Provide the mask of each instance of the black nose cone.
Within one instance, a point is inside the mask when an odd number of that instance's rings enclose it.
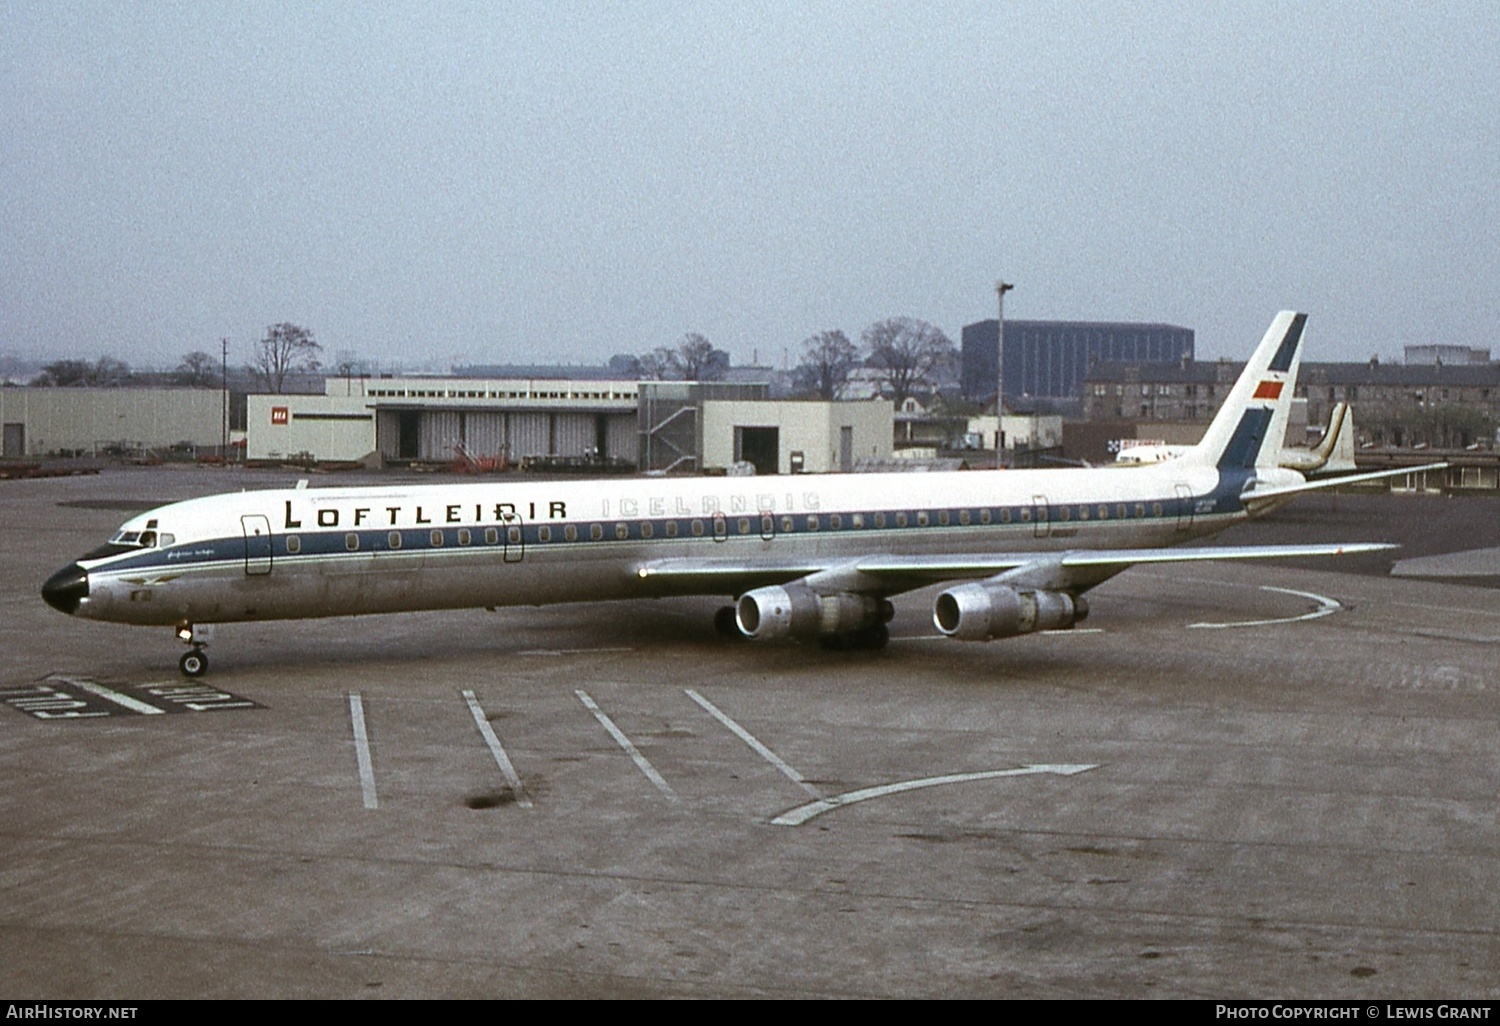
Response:
[[[76,612],[82,599],[88,595],[89,588],[87,572],[75,562],[53,574],[43,585],[41,593],[45,601],[55,609],[70,615]]]

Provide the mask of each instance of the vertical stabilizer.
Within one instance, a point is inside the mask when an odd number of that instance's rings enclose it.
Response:
[[[1184,457],[1225,469],[1276,468],[1287,428],[1300,357],[1306,314],[1285,310],[1277,315],[1199,444]]]

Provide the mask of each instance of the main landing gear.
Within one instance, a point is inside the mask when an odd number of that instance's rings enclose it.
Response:
[[[191,650],[183,655],[179,662],[179,670],[186,678],[197,678],[203,676],[208,670],[208,660],[204,649],[212,637],[212,625],[204,625],[196,627],[188,622],[178,626],[176,634],[183,643],[190,646]]]

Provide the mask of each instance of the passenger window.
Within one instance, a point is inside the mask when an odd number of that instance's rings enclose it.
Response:
[[[902,528],[906,527],[908,524],[908,515],[904,512],[896,514],[896,526]]]
[[[552,540],[550,527],[546,526],[542,526],[538,528],[538,538],[539,542],[549,542]]]
[[[566,541],[571,542],[576,541],[578,536],[576,526],[572,525],[567,525],[564,529],[564,537]]]
[[[781,524],[781,529],[782,533],[790,533],[794,531],[795,527],[795,522],[793,517],[789,516],[783,516]]]
[[[806,528],[810,531],[816,531],[820,528],[819,519],[816,515],[809,515],[806,520]]]
[[[929,514],[925,511],[919,511],[917,517],[918,526],[924,527],[929,525]]]
[[[862,529],[864,526],[864,518],[862,513],[854,513],[851,518],[851,525],[853,529]]]
[[[882,528],[886,527],[886,516],[883,512],[875,514],[875,526],[878,528]]]
[[[665,526],[665,533],[668,538],[677,538],[679,531],[679,526],[677,521],[673,520],[667,522]]]
[[[345,540],[345,546],[347,551],[353,552],[359,550],[359,537],[357,533],[346,533]]]
[[[499,540],[499,536],[497,528],[493,527],[488,527],[485,531],[484,537],[486,544],[492,545],[497,544]]]
[[[650,539],[654,533],[654,526],[649,522],[643,522],[640,526],[640,537],[644,539]]]
[[[739,518],[737,524],[738,534],[745,535],[750,533],[750,521],[746,518]]]
[[[511,526],[507,528],[506,536],[508,545],[519,545],[522,541],[522,529],[518,526]]]
[[[457,532],[457,541],[460,546],[467,546],[471,544],[472,539],[472,535],[470,530],[466,528],[460,528]]]
[[[402,537],[400,531],[392,531],[388,533],[388,547],[393,550],[402,548]]]
[[[992,520],[992,515],[989,508],[980,509],[980,523],[986,525],[990,524]]]
[[[691,528],[692,534],[696,537],[701,537],[704,533],[704,526],[703,521],[699,519],[692,520]]]
[[[444,542],[443,531],[434,529],[430,533],[430,545],[433,547],[441,547]]]
[[[832,514],[830,517],[830,528],[834,530],[838,530],[842,529],[842,517],[838,514]]]
[[[299,537],[295,535],[291,535],[286,537],[286,551],[290,554],[295,554],[299,552],[301,547]]]
[[[627,524],[620,523],[615,526],[615,535],[618,540],[626,540],[629,536],[629,529]]]
[[[590,536],[593,541],[598,541],[603,539],[603,530],[602,525],[596,523],[590,526]]]

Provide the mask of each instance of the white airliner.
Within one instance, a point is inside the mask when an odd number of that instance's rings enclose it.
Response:
[[[1305,314],[1278,314],[1199,446],[1179,458],[1147,467],[765,477],[612,480],[277,490],[230,493],[170,504],[130,518],[110,541],[55,573],[41,589],[46,602],[67,614],[130,624],[171,626],[189,647],[179,666],[191,678],[205,673],[209,624],[452,608],[528,605],[695,594],[736,596],[715,618],[719,630],[758,639],[819,639],[831,647],[881,647],[887,642],[892,596],[935,583],[955,581],[935,598],[933,622],[942,635],[978,641],[1070,627],[1088,615],[1084,592],[1136,563],[1329,555],[1391,547],[1374,543],[1206,548],[1181,546],[1273,509],[1300,492],[1328,485],[1277,465],[1300,357]]]
[[[1312,476],[1335,473],[1349,473],[1355,471],[1353,415],[1347,403],[1339,401],[1332,409],[1328,425],[1319,444],[1314,447],[1288,447],[1283,449],[1278,458],[1278,465]],[[1158,443],[1125,444],[1116,459],[1116,464],[1132,466],[1147,465],[1178,458],[1192,451],[1193,446]]]

